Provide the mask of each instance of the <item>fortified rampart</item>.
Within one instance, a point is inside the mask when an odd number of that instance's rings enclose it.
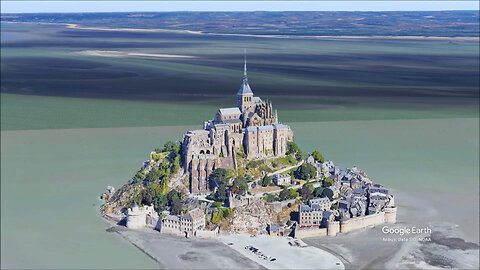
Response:
[[[301,228],[303,229],[296,230],[295,233],[295,238],[300,238],[317,237],[326,236],[327,234],[327,228]]]
[[[394,206],[389,208],[385,208],[384,211],[379,213],[360,217],[353,218],[345,221],[332,221],[328,222],[327,228],[300,228],[295,231],[295,238],[313,237],[324,236],[326,235],[331,236],[335,236],[339,233],[347,233],[353,231],[386,223],[396,223],[396,214],[397,210]]]
[[[208,230],[200,229],[195,232],[195,236],[198,238],[206,239],[210,239],[218,237],[219,233],[219,227],[218,227],[213,230]]]
[[[353,218],[346,221],[341,221],[340,224],[340,233],[345,233],[356,230],[385,223],[385,215],[384,211],[379,213],[360,217]]]

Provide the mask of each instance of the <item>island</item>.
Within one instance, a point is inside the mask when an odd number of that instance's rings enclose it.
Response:
[[[174,235],[178,241],[185,238],[217,239],[221,238],[234,249],[244,249],[271,264],[279,258],[259,252],[259,248],[246,244],[245,238],[232,239],[231,235],[248,235],[252,238],[265,236],[280,238],[291,247],[302,247],[307,246],[301,239],[306,237],[333,236],[386,223],[395,223],[397,211],[393,195],[388,188],[372,181],[366,173],[356,167],[344,168],[335,165],[333,161],[325,159],[320,151],[304,152],[294,141],[294,133],[290,126],[281,123],[271,101],[254,95],[247,76],[247,63],[245,59],[243,80],[236,96],[236,107],[219,108],[212,120],[204,121],[202,129],[187,131],[181,141],[170,141],[152,151],[128,183],[116,190],[110,186],[101,196],[104,201],[100,211],[104,217],[128,230],[149,230],[149,235],[155,232],[165,235]]]

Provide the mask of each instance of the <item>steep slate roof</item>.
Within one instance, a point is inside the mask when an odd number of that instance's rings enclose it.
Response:
[[[256,132],[257,131],[257,127],[255,126],[249,126],[245,129],[249,132]]]
[[[304,212],[311,211],[311,210],[310,206],[306,205],[301,205],[300,208],[300,212]]]
[[[222,115],[226,115],[239,114],[237,115],[241,114],[241,113],[238,107],[233,107],[229,108],[220,108],[219,110]]]
[[[311,205],[314,204],[331,203],[330,202],[329,198],[323,197],[325,198],[319,198],[311,199],[309,202]]]
[[[180,221],[180,220],[178,216],[170,215],[168,215],[166,216],[162,219],[167,220],[178,222]]]
[[[281,124],[277,124],[273,127],[275,127],[275,129],[289,129],[291,128],[287,125]]]
[[[237,95],[245,95],[249,94],[253,95],[253,93],[250,86],[249,87],[248,81],[244,79],[240,88],[237,93]]]
[[[192,221],[193,220],[197,220],[202,219],[204,218],[204,214],[202,210],[198,208],[194,209],[190,211],[189,211],[187,215],[189,215]]]
[[[267,125],[263,126],[259,126],[258,129],[260,131],[269,130],[273,130],[273,126],[271,125]]]
[[[225,119],[227,120],[223,120],[223,123],[227,124],[232,123],[239,123],[243,122],[239,119]]]

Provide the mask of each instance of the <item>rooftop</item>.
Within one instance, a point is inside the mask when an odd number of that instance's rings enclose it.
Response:
[[[226,124],[233,123],[239,123],[243,122],[239,119],[228,119],[221,121]]]
[[[237,115],[241,114],[241,112],[238,107],[233,107],[229,108],[220,108],[219,110],[222,115],[226,115],[239,114]]]
[[[291,128],[287,125],[281,124],[276,124],[275,127],[275,129],[289,129]]]
[[[272,130],[273,130],[273,126],[271,125],[267,125],[263,126],[259,126],[258,129],[259,131]]]

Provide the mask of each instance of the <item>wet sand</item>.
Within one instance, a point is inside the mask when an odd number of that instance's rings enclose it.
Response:
[[[150,257],[156,261],[161,269],[265,269],[265,268],[242,255],[221,242],[213,240],[205,240],[189,239],[162,234],[151,229],[138,230],[138,231],[128,229],[124,227],[118,227],[115,231]]]
[[[219,237],[221,242],[232,244],[228,246],[237,251],[246,257],[264,266],[269,269],[346,269],[340,259],[329,252],[322,249],[311,246],[303,247],[298,247],[290,246],[286,237],[282,237],[263,235],[259,235],[255,237],[251,237],[247,234],[232,234]],[[249,250],[244,249],[247,246],[252,246],[259,249],[265,256],[275,258],[275,261],[265,260]]]
[[[478,217],[473,217],[467,221],[459,220],[458,216],[465,215],[457,210],[468,202],[467,198],[476,195],[462,196],[451,196],[449,200],[443,200],[436,194],[423,193],[419,194],[395,191],[396,196],[395,200],[398,207],[397,224],[386,224],[345,234],[340,234],[335,237],[321,237],[303,239],[306,243],[326,250],[341,258],[347,269],[410,269],[433,268],[449,268],[478,269],[479,264],[478,253],[479,248],[478,241]],[[385,225],[394,228],[414,227],[419,228],[429,227],[433,233],[411,234],[386,234],[381,230]],[[478,213],[478,206],[473,206],[469,209],[474,213]]]

